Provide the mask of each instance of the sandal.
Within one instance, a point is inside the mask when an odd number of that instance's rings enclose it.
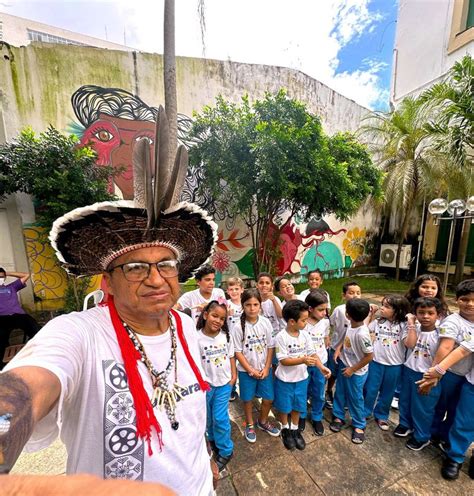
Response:
[[[354,428],[352,433],[352,437],[351,439],[354,444],[361,444],[364,442],[365,438],[365,432],[357,432],[355,428]]]
[[[338,418],[333,418],[332,422],[331,422],[329,427],[332,432],[340,432],[345,423],[344,421]]]

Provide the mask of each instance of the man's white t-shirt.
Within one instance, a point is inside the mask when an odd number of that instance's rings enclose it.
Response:
[[[305,327],[304,332],[308,333],[312,340],[314,350],[315,350],[320,360],[323,365],[327,363],[328,359],[328,355],[326,345],[326,337],[329,336],[330,330],[330,326],[329,319],[325,318],[313,324],[308,321]]]
[[[242,353],[250,365],[257,370],[262,370],[265,366],[268,354],[268,350],[275,347],[274,340],[272,335],[273,331],[270,321],[265,316],[259,316],[255,324],[246,321],[245,326],[245,337],[243,334],[240,320],[235,324],[230,331],[234,346],[234,351]],[[237,359],[237,370],[241,372],[245,372],[245,370]]]
[[[461,342],[474,340],[474,323],[465,319],[458,313],[453,313],[443,320],[440,325],[439,336],[440,340],[444,338],[452,338],[455,342],[455,347],[456,349]],[[470,372],[471,364],[471,357],[466,357],[466,358],[453,365],[449,370],[457,375],[464,376]]]
[[[298,295],[298,299],[302,301],[305,301],[307,296],[308,296],[311,291],[311,289],[307,288],[309,289],[304,290]],[[331,305],[329,293],[326,291],[321,289],[326,295],[328,300],[327,307],[328,311],[332,310],[331,309]]]
[[[282,330],[277,336],[275,341],[276,349],[276,356],[279,362],[274,375],[281,381],[290,383],[299,382],[308,378],[307,364],[289,365],[282,365],[281,360],[288,358],[298,358],[315,354],[311,338],[308,333],[301,330],[297,336],[291,336],[286,330]]]
[[[356,328],[350,327],[348,328],[344,338],[344,344],[341,356],[342,361],[346,367],[352,367],[361,361],[365,355],[373,352],[373,348],[368,327],[364,325]],[[368,370],[368,365],[367,365],[354,372],[355,375],[364,375]]]
[[[381,364],[390,366],[395,365],[403,365],[406,357],[406,348],[404,341],[407,335],[407,328],[405,323],[394,322],[384,319],[377,319],[369,324],[369,330],[375,335],[375,339],[373,343],[374,353],[373,361]]]
[[[217,387],[222,386],[229,383],[231,379],[232,373],[231,369],[230,358],[234,357],[234,348],[232,339],[227,340],[227,335],[222,331],[214,337],[208,336],[199,331],[198,336],[199,345],[201,356],[201,363],[210,385]]]
[[[211,301],[220,299],[226,301],[225,295],[223,290],[219,288],[213,288],[211,295],[209,299],[204,298],[198,289],[185,293],[179,298],[177,303],[180,305],[181,309],[190,308],[191,310],[194,323],[196,323],[201,313],[201,309],[196,307],[203,305],[207,305]]]
[[[330,317],[330,323],[332,327],[332,332],[330,342],[330,347],[335,351],[337,347],[344,339],[345,334],[350,325],[350,321],[346,317],[346,306],[347,305],[343,304],[336,307]]]
[[[409,349],[405,363],[405,365],[414,371],[424,373],[431,367],[437,351],[439,343],[439,329],[427,332],[422,332],[419,323],[416,324],[417,341],[413,349]]]
[[[162,429],[163,448],[161,453],[157,437],[153,429],[151,441],[153,455],[149,456],[147,443],[137,436],[135,410],[124,367],[121,353],[107,307],[97,307],[84,312],[73,313],[53,319],[27,344],[4,370],[10,370],[23,366],[43,367],[58,377],[61,387],[60,401],[51,412],[37,424],[26,446],[27,451],[34,451],[47,447],[57,438],[58,432],[68,451],[67,474],[88,473],[107,479],[119,478],[163,483],[179,494],[212,494],[212,477],[205,439],[206,415],[206,395],[201,389],[177,338],[178,383],[186,389],[176,408],[176,417],[179,424],[178,430],[173,430],[165,412],[156,407],[155,414]],[[157,370],[164,370],[170,358],[171,346],[170,331],[158,336],[139,336],[148,356]],[[201,369],[197,332],[191,319],[181,312],[184,333],[191,353],[197,365]],[[143,362],[137,362],[146,393],[151,397],[153,392],[150,375]]]

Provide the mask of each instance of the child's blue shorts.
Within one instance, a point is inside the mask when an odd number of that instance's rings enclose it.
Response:
[[[257,396],[265,400],[273,401],[274,397],[274,389],[272,372],[271,369],[269,374],[266,378],[262,380],[252,377],[246,372],[238,371],[240,394],[241,400],[245,402],[253,400]]]
[[[307,409],[307,400],[308,378],[304,380],[296,382],[285,382],[275,377],[275,398],[274,405],[275,409],[284,414],[288,414],[292,411],[305,412]]]
[[[341,365],[341,364],[340,356],[336,364],[335,360],[334,362],[334,357],[335,351],[330,347],[328,350],[328,358],[327,367],[330,369],[332,377],[336,378],[338,374],[339,369]]]

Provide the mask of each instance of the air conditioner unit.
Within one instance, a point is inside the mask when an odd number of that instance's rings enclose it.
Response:
[[[396,258],[398,245],[394,244],[382,244],[380,253],[379,266],[382,267],[396,267]],[[412,245],[402,245],[400,256],[400,260],[399,267],[402,269],[409,269],[411,260],[411,255]]]

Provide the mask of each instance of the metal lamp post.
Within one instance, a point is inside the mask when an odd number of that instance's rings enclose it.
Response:
[[[440,220],[448,220],[451,222],[448,243],[443,284],[443,291],[446,292],[448,281],[454,237],[456,222],[457,220],[472,219],[471,223],[474,223],[474,196],[472,196],[466,201],[458,199],[449,202],[445,199],[440,198],[432,200],[428,207],[429,212],[433,215],[435,225],[439,224]],[[441,217],[447,211],[449,215],[448,217]]]

